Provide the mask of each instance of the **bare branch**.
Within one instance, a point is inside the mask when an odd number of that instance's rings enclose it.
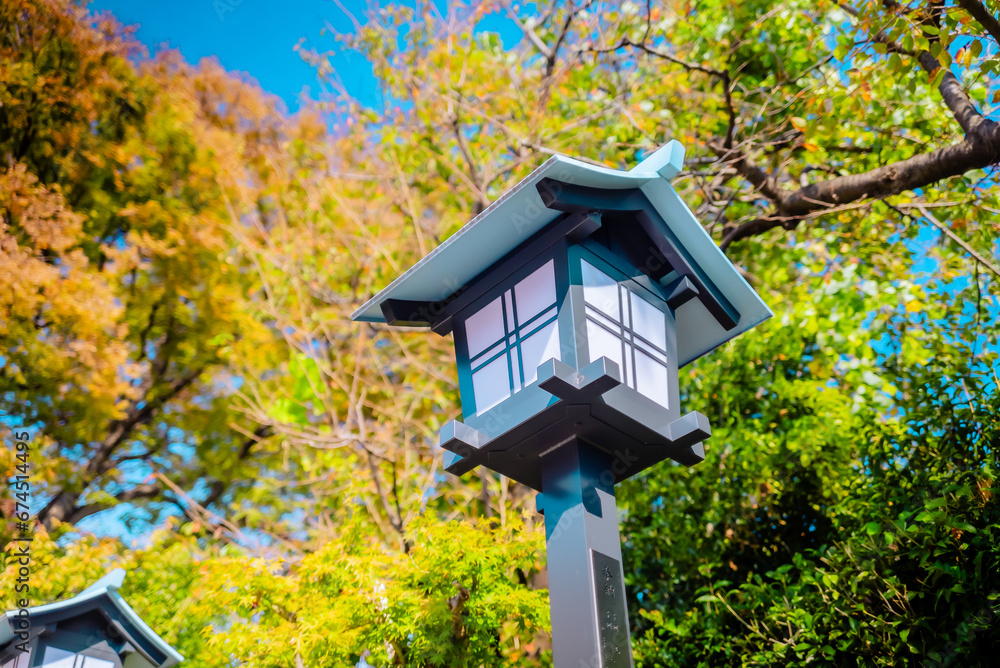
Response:
[[[507,0],[503,0],[502,3],[508,15],[532,44],[549,62],[553,57],[553,52],[541,39],[534,28],[524,23],[513,9]]]
[[[935,218],[924,206],[917,204],[916,207],[924,217],[970,254],[973,258],[1000,278],[1000,268],[993,264],[973,248],[956,234],[948,227]]]
[[[689,71],[703,73],[719,79],[722,85],[728,116],[727,129],[723,147],[728,150],[732,147],[735,132],[736,114],[732,94],[732,79],[727,69],[716,69],[682,60],[671,54],[660,50],[647,44],[646,39],[650,30],[650,24],[647,19],[647,29],[642,40],[637,42],[626,36],[621,38],[617,45],[609,47],[589,47],[585,49],[579,49],[578,52],[605,53],[616,51],[625,48],[635,48],[643,52],[658,58],[677,65]]]
[[[581,53],[610,53],[627,47],[636,48],[646,53],[680,66],[689,71],[695,71],[714,76],[728,79],[728,72],[689,62],[644,43],[636,42],[625,36],[616,45],[605,47],[596,47],[590,46],[577,50]]]

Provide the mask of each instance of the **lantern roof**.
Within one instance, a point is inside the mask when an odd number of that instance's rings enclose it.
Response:
[[[28,609],[28,614],[33,628],[42,628],[79,617],[94,617],[92,613],[98,613],[97,618],[114,627],[134,650],[156,668],[169,668],[183,661],[183,657],[144,622],[117,591],[125,578],[125,571],[119,568],[113,570],[74,597]],[[0,650],[14,641],[19,612],[15,610],[4,613],[4,623],[0,622]]]
[[[352,314],[352,319],[365,322],[432,326],[431,318],[426,321],[392,317],[393,305],[445,305],[510,253],[539,239],[539,232],[566,218],[568,212],[598,211],[607,208],[634,210],[648,209],[650,223],[642,225],[651,242],[668,258],[678,259],[694,279],[694,292],[710,290],[711,299],[687,299],[675,311],[678,363],[685,365],[770,317],[772,313],[706,231],[669,183],[683,165],[684,148],[672,140],[627,172],[589,164],[563,156],[553,156]],[[567,225],[568,235],[572,236],[574,228]]]

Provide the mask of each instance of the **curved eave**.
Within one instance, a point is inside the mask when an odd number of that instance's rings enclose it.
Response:
[[[657,210],[683,247],[702,272],[710,278],[718,290],[734,305],[740,316],[736,326],[729,330],[724,329],[699,300],[692,299],[676,310],[678,364],[682,367],[773,316],[772,312],[719,247],[669,183],[662,178],[647,183],[641,190]]]
[[[108,591],[109,599],[128,620],[142,635],[145,639],[168,657],[166,661],[160,664],[160,668],[169,668],[181,662],[184,658],[181,654],[158,635],[154,630],[150,628],[128,604],[117,591],[112,589]]]
[[[548,178],[567,183],[610,189],[627,189],[640,188],[648,182],[661,179],[657,172],[645,171],[624,172],[592,165],[560,156],[553,156],[530,174],[352,314],[352,321],[386,323],[380,306],[386,299],[433,302],[447,298],[474,279],[485,269],[506,255],[561,214],[561,212],[546,208],[535,186],[541,179]]]
[[[727,330],[713,317],[699,300],[691,299],[676,311],[679,367],[687,364],[774,315],[717,245],[669,183],[682,164],[683,148],[676,142],[670,142],[630,171],[625,172],[592,165],[560,156],[551,158],[353,313],[352,320],[376,323],[386,323],[380,305],[387,300],[437,302],[448,298],[563,213],[545,206],[536,186],[542,179],[606,190],[641,190],[663,219],[700,271],[709,278],[740,314],[736,326]]]
[[[114,587],[103,586],[98,588],[90,588],[73,598],[27,609],[32,618],[39,618],[70,613],[76,608],[87,610],[106,605],[112,606],[135,630],[147,644],[151,645],[168,658],[164,661],[158,664],[159,668],[170,668],[183,660],[183,656],[179,653],[146,624],[121,596]],[[3,614],[8,623],[8,628],[12,630],[16,611],[9,611]],[[0,635],[7,636],[6,632]]]

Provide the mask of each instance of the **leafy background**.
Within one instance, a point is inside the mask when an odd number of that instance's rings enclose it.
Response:
[[[686,167],[674,184],[776,317],[681,371],[683,404],[713,421],[706,461],[691,470],[663,464],[618,487],[636,665],[989,665],[1000,640],[1000,556],[996,491],[998,424],[998,194],[993,137],[998,47],[994,3],[803,2],[485,3],[372,7],[332,53],[302,50],[331,93],[290,115],[274,97],[209,60],[193,66],[171,51],[151,59],[115,18],[60,0],[1,0],[0,10],[0,409],[4,429],[31,432],[36,604],[71,596],[117,565],[129,570],[122,594],[194,666],[550,666],[543,539],[531,492],[486,472],[457,479],[443,474],[435,431],[460,411],[449,340],[349,322],[351,311],[554,153],[625,169],[671,137],[687,146]],[[338,85],[335,58],[346,49],[371,63],[383,99],[363,104]],[[883,188],[849,198],[801,201],[845,176],[877,173]],[[499,13],[518,24],[525,38],[513,46],[480,27]],[[952,171],[915,187],[901,187],[929,154]],[[5,541],[16,534],[14,489],[0,497]],[[953,145],[986,158],[947,164]],[[10,477],[16,474],[16,450],[4,448],[0,461]],[[3,574],[4,606],[13,608],[10,565]],[[122,526],[133,541],[84,528]],[[977,116],[961,116],[963,94]]]

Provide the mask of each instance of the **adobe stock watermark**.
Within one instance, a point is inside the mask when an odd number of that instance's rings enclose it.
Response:
[[[943,653],[932,652],[927,660],[921,664],[925,668],[944,668],[951,666],[964,665],[957,662],[961,657],[961,647],[970,645],[979,633],[997,623],[997,615],[988,604],[977,612],[966,617],[963,621],[964,625],[971,627],[967,634],[960,642],[954,639],[945,646]]]
[[[31,544],[33,540],[31,513],[31,489],[29,479],[31,464],[31,453],[30,436],[27,431],[13,431],[12,435],[16,461],[15,474],[7,483],[11,488],[11,498],[15,502],[14,515],[18,532],[9,545],[6,558],[8,565],[16,565],[16,577],[13,582],[17,610],[11,615],[10,622],[14,637],[14,648],[20,652],[28,652],[31,626],[30,601],[32,565]]]
[[[232,13],[238,7],[243,4],[244,0],[213,0],[212,5],[220,22],[225,20],[226,15]]]

